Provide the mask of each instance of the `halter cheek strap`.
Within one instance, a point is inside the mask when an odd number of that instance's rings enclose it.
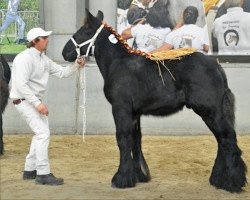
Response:
[[[87,50],[86,54],[83,56],[86,57],[89,55],[90,48],[94,45],[94,41],[95,42],[97,37],[103,28],[105,26],[102,24],[96,32],[94,36],[90,39],[80,44],[78,44],[72,36],[71,40],[75,46],[76,47],[77,57],[80,57],[81,56],[80,49],[82,47],[88,44],[89,44]]]
[[[98,29],[95,34],[92,38],[80,44],[78,44],[72,36],[71,40],[75,46],[76,47],[77,57],[79,57],[81,56],[80,49],[82,47],[88,44],[89,44],[87,50],[86,55],[85,53],[84,57],[87,57],[89,53],[91,47],[93,46],[96,39],[103,28],[104,26],[104,24],[102,24]],[[85,97],[86,93],[85,94],[86,85],[85,70],[83,70],[83,72],[81,76],[79,76],[80,85],[83,92],[83,105],[81,106],[83,109],[83,141],[85,141],[84,134],[85,136],[86,130],[86,113],[85,109],[86,95]],[[81,68],[80,70],[82,70]]]

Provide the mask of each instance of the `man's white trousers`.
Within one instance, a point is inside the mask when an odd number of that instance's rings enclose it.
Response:
[[[37,175],[43,175],[48,174],[50,173],[50,169],[48,157],[48,150],[50,135],[48,117],[39,113],[33,105],[25,100],[15,106],[18,111],[25,120],[34,133],[35,135],[33,136],[31,144],[29,153],[26,157],[26,160],[24,170],[26,171],[30,171],[37,170]]]

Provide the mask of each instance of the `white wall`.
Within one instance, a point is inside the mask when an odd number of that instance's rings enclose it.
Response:
[[[48,30],[53,30],[53,34],[50,38],[50,43],[47,53],[49,57],[56,61],[63,61],[61,54],[64,45],[74,32],[81,26],[83,17],[85,16],[85,0],[62,0],[58,1],[52,0],[41,0],[40,7],[44,12],[41,16],[41,24]],[[75,75],[69,78],[61,80],[51,77],[49,83],[45,99],[45,103],[47,104],[50,111],[49,117],[51,130],[52,133],[67,133],[71,134],[82,131],[82,115],[78,100],[77,93],[77,78]],[[102,90],[103,86],[103,81],[98,68],[94,63],[88,63],[86,68],[87,86],[87,134],[97,134],[114,133],[114,124],[111,112],[111,108],[105,98]],[[236,97],[236,117],[237,131],[241,133],[250,133],[250,107],[249,103],[250,97],[250,63],[246,64],[223,64],[228,78],[229,85]],[[143,117],[142,124],[142,129],[144,133],[151,134],[187,134],[208,133],[209,131],[201,119],[190,110],[185,109],[184,111],[169,117],[163,118]],[[4,115],[4,129],[5,133],[29,133],[31,132],[24,121],[21,120],[13,105],[10,102]],[[103,1],[97,0],[89,0],[90,11],[95,15],[99,9],[103,11],[105,16],[104,20],[112,26],[115,26],[116,18],[115,12],[116,0],[107,0]],[[77,116],[77,111],[79,111],[79,119]]]
[[[82,131],[82,109],[77,106],[76,95],[76,75],[67,79],[62,80],[51,77],[45,99],[50,111],[49,117],[51,132],[54,133],[64,133],[73,134],[77,128],[80,134]],[[98,68],[95,64],[88,63],[86,68],[87,86],[86,94],[87,94],[86,110],[87,114],[87,134],[99,134],[114,133],[115,131],[114,124],[111,112],[111,107],[105,98],[103,92],[103,80]],[[250,97],[250,64],[222,64],[228,77],[229,86],[235,95],[236,101],[236,130],[240,133],[250,133],[250,119],[249,115],[250,111],[250,107],[249,103]],[[192,110],[184,109],[184,110],[172,116],[163,118],[147,117],[143,117],[142,122],[142,132],[148,134],[196,134],[209,133],[208,129],[200,118],[200,117],[193,113]],[[21,120],[13,105],[10,102],[4,115],[4,127],[5,133],[27,133],[31,132],[23,120]],[[75,129],[76,117],[76,107],[79,111],[78,125]]]

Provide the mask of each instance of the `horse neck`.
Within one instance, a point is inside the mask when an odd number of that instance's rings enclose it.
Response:
[[[112,34],[111,31],[110,31],[105,28],[104,29],[97,38],[96,42],[95,43],[95,56],[97,64],[104,79],[105,81],[111,69],[113,61],[117,59],[118,58],[124,58],[125,56],[129,56],[129,53],[128,53],[120,42],[119,40],[116,44],[111,43],[108,37]]]

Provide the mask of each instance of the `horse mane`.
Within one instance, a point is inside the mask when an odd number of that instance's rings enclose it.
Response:
[[[111,31],[111,32],[115,37],[123,46],[127,51],[128,53],[136,55],[143,56],[147,58],[150,58],[151,56],[151,55],[147,53],[140,50],[133,49],[133,48],[129,46],[129,45],[122,37],[117,31],[107,24],[103,22],[102,24],[103,24],[105,28]]]

